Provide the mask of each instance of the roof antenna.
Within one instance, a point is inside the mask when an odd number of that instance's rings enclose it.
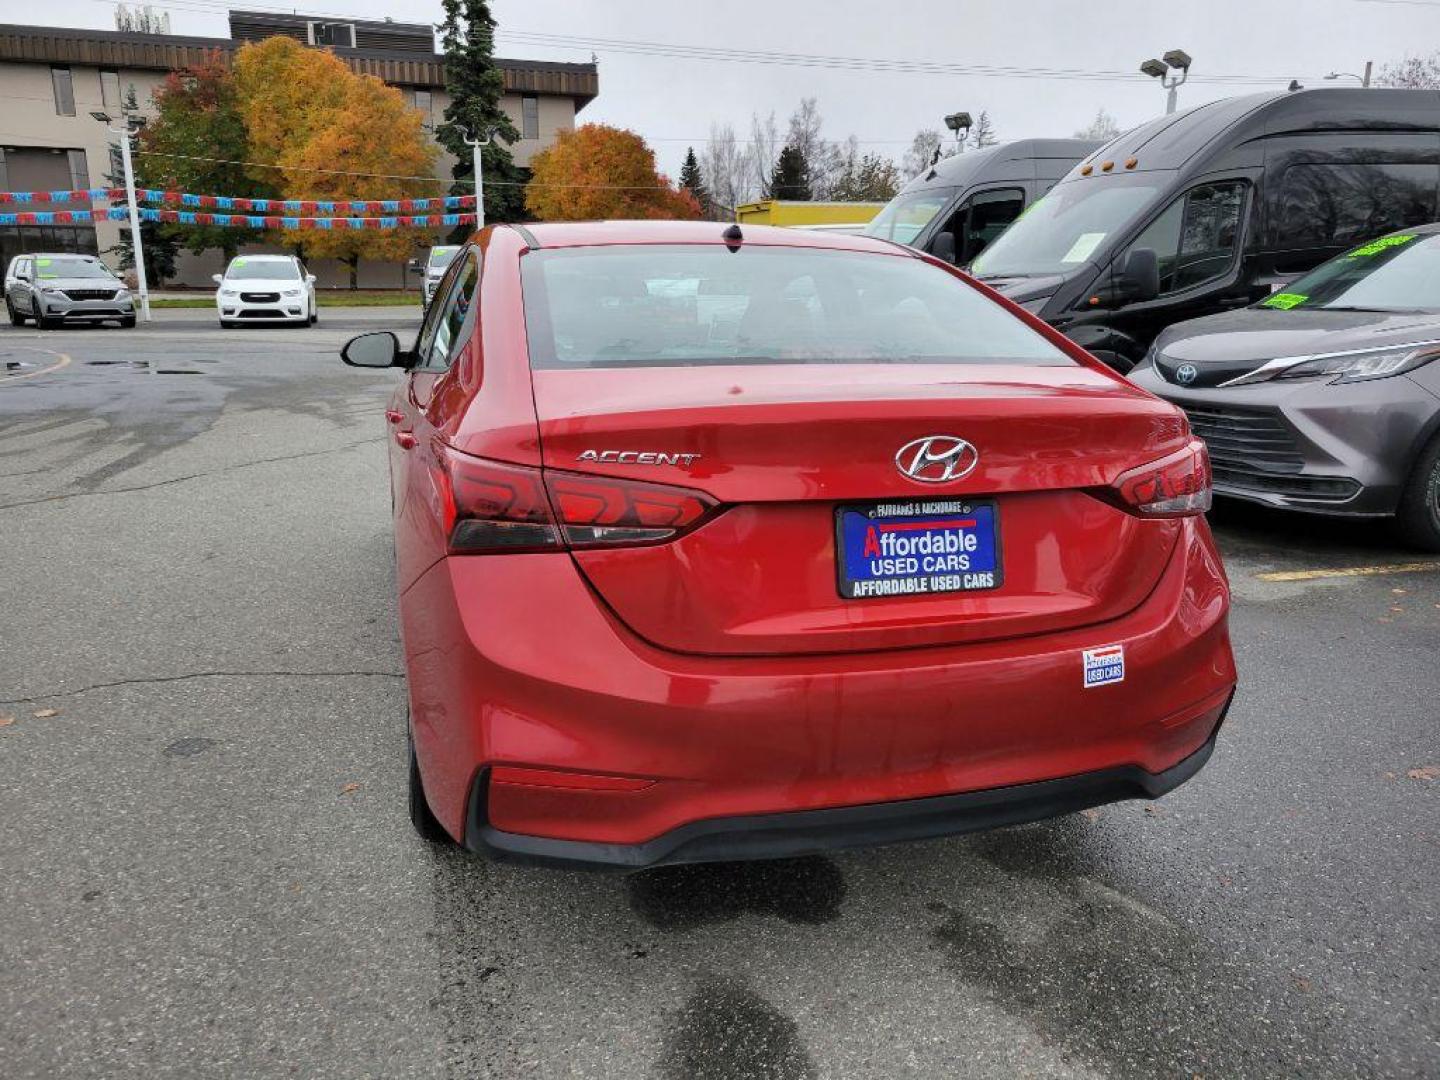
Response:
[[[730,252],[738,251],[743,241],[743,236],[739,223],[731,224],[722,234],[722,238]]]

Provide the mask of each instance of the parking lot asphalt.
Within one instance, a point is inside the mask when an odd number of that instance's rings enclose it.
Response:
[[[497,866],[421,843],[405,818],[404,685],[395,618],[382,405],[397,376],[342,368],[335,351],[350,333],[381,326],[414,329],[418,311],[324,309],[318,328],[216,330],[208,312],[168,311],[135,331],[0,329],[0,1076],[17,1077],[1106,1077],[1437,1076],[1440,1051],[1440,559],[1400,548],[1378,524],[1343,525],[1221,504],[1213,518],[1232,580],[1240,692],[1211,764],[1173,795],[966,838],[770,863],[664,869],[626,877]]]

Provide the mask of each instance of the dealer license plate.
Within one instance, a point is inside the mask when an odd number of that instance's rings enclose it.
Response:
[[[836,511],[837,577],[841,597],[852,599],[976,591],[997,588],[1002,582],[998,511],[994,500],[914,500],[839,506]]]

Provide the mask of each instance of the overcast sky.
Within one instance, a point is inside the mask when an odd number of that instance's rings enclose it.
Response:
[[[781,125],[801,96],[817,96],[829,138],[857,135],[869,149],[900,158],[918,127],[937,126],[946,112],[988,110],[1001,139],[1071,135],[1104,106],[1124,128],[1164,111],[1164,93],[1153,80],[1134,72],[1142,60],[1178,46],[1194,56],[1193,78],[1180,92],[1181,105],[1287,86],[1291,78],[1316,86],[1329,71],[1360,72],[1367,58],[1380,65],[1440,49],[1440,0],[1307,0],[1289,4],[1241,0],[1090,0],[1004,0],[771,0],[767,3],[689,0],[494,0],[502,56],[587,61],[592,47],[600,62],[600,97],[580,114],[580,121],[602,121],[634,129],[649,141],[672,178],[688,144],[700,149],[713,121],[729,121],[744,133],[752,111],[775,111]],[[572,48],[506,38],[507,32],[881,60],[1112,74],[1105,78],[972,74],[932,74],[690,59],[618,51],[600,43]],[[53,24],[113,28],[113,5],[107,0],[0,0],[0,22]],[[413,21],[440,20],[440,0],[317,0],[294,11]],[[224,0],[169,0],[173,33],[228,37]],[[278,3],[233,4],[277,11]]]

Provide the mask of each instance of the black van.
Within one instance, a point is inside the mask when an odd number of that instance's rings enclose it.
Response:
[[[1174,322],[1256,302],[1287,281],[1363,240],[1436,218],[1440,171],[1440,90],[1356,89],[1313,90],[1225,99],[1155,120],[1118,137],[1089,156],[971,264],[972,272],[1124,372],[1140,360],[1159,331]]]
[[[892,240],[932,253],[960,266],[972,260],[1030,205],[1046,193],[1065,173],[1102,144],[1088,140],[1032,139],[971,151],[941,160],[907,184],[866,227],[864,235]]]

